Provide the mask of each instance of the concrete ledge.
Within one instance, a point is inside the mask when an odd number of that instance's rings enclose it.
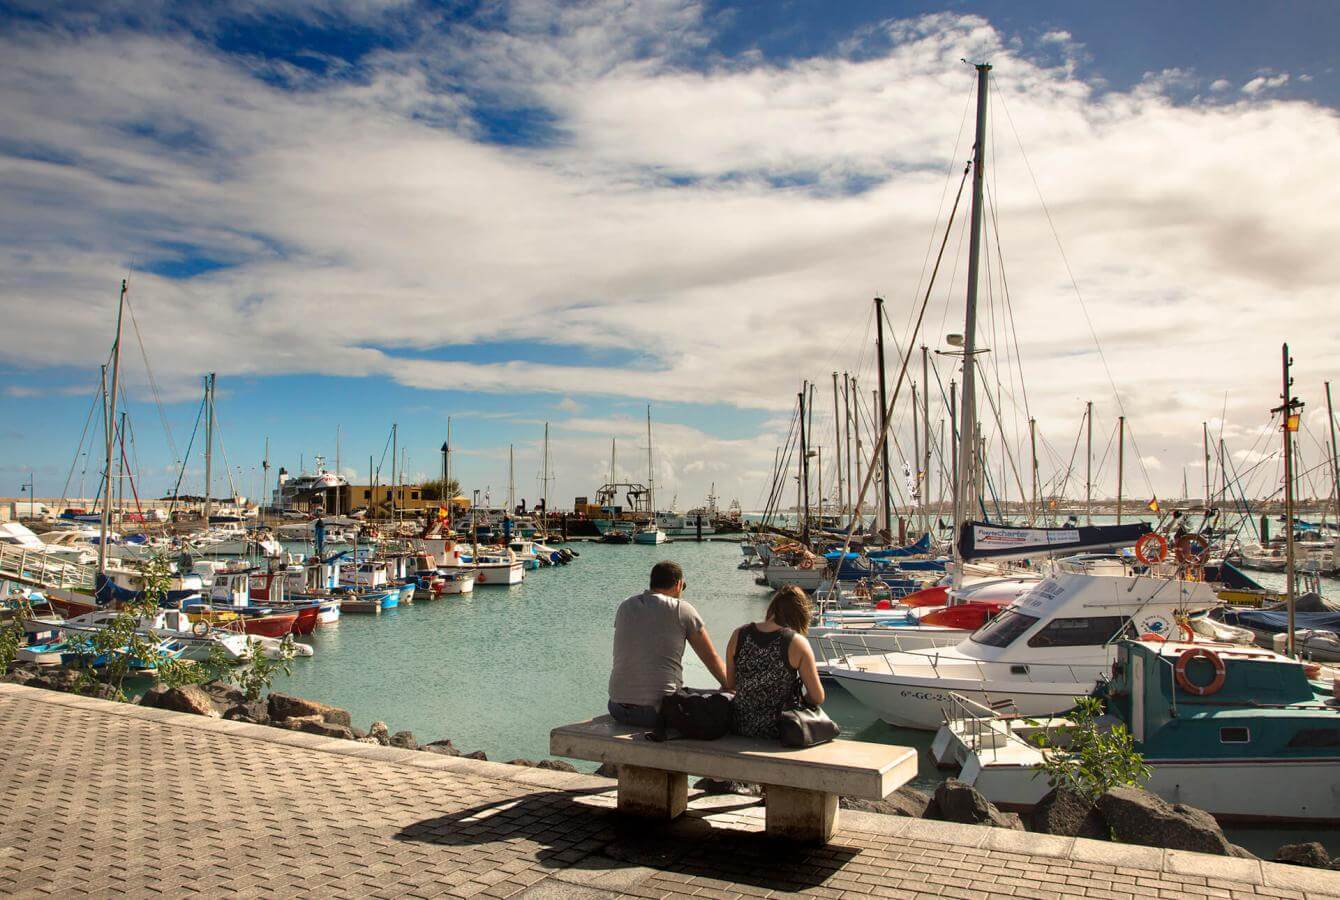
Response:
[[[1194,876],[1215,877],[1258,884],[1263,884],[1262,862],[1258,860],[1224,857],[1187,851],[1173,850],[1164,850],[1162,870],[1174,874]]]

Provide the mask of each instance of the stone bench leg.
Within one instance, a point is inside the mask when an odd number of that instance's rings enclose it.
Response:
[[[622,764],[619,767],[617,807],[620,812],[644,817],[671,820],[683,813],[687,805],[687,774]]]
[[[765,805],[766,833],[771,836],[810,843],[827,843],[837,830],[839,814],[838,798],[836,794],[769,785],[765,789]]]

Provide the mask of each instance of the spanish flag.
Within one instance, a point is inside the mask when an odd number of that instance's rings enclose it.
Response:
[[[1160,505],[1156,497],[1148,502],[1146,506],[1148,511],[1156,513],[1160,512]]]

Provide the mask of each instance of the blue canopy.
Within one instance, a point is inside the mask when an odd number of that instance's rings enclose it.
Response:
[[[873,558],[888,557],[896,557],[920,555],[927,553],[930,547],[930,534],[923,534],[917,541],[904,547],[891,548],[869,551],[869,555]]]
[[[1287,612],[1283,610],[1223,610],[1223,620],[1229,624],[1236,624],[1272,633],[1282,633],[1287,629],[1288,619]],[[1340,633],[1340,612],[1295,612],[1295,627],[1300,630],[1307,629]]]

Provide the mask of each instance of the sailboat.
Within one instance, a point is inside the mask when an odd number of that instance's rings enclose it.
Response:
[[[648,494],[649,520],[647,524],[636,531],[633,537],[634,543],[645,545],[656,545],[666,542],[667,538],[666,533],[659,526],[657,521],[654,486],[651,412],[648,404],[647,411],[648,459]]]

